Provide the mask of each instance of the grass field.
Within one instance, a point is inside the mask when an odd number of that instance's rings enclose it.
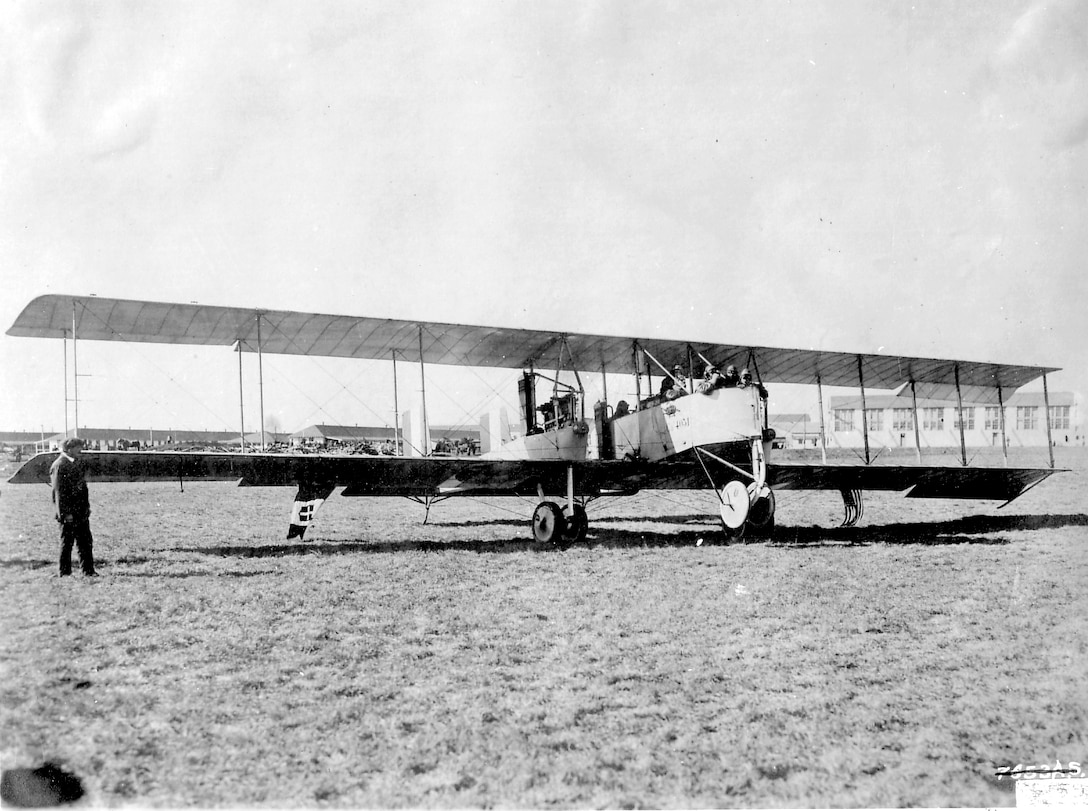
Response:
[[[1057,461],[1078,469],[1051,479],[1002,511],[987,503],[911,501],[894,496],[869,496],[863,525],[844,531],[838,494],[780,494],[776,540],[728,546],[719,544],[709,494],[668,492],[593,503],[589,542],[564,552],[528,542],[529,501],[445,501],[423,526],[421,508],[404,500],[332,498],[303,543],[283,541],[292,491],[216,484],[91,485],[100,579],[54,578],[57,536],[46,487],[0,485],[0,594],[3,600],[0,753],[4,769],[54,760],[83,779],[91,805],[409,807],[669,807],[1013,805],[1013,784],[993,776],[999,766],[1088,760],[1088,590],[1088,458],[1070,453]]]

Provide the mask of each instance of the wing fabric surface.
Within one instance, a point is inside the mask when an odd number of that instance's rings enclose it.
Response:
[[[768,483],[777,490],[860,490],[907,491],[908,498],[938,498],[1012,500],[1056,471],[1045,469],[1021,468],[977,468],[944,466],[838,465],[770,464],[768,468]]]
[[[418,458],[367,456],[314,456],[283,454],[247,454],[115,451],[111,452],[84,452],[80,457],[87,480],[101,482],[205,480],[212,481],[236,481],[243,486],[286,486],[309,482],[344,487],[344,496],[507,495],[536,495],[538,483],[548,492],[565,492],[567,463],[551,461],[492,461],[469,457],[440,457]],[[574,464],[577,493],[584,495],[637,490],[641,467],[629,462],[578,462]],[[9,479],[11,483],[49,482],[49,467],[56,453],[41,453],[29,460]]]
[[[244,486],[283,486],[311,483],[344,488],[342,496],[410,496],[535,495],[539,484],[548,494],[566,492],[566,461],[495,461],[469,457],[404,458],[400,457],[114,451],[82,453],[85,474],[90,481],[165,481],[204,480],[237,481]],[[1056,471],[1045,469],[1023,468],[980,468],[929,466],[776,464],[768,464],[768,484],[779,490],[861,490],[908,491],[907,497],[1011,500]],[[701,466],[689,455],[681,455],[671,462],[597,461],[574,462],[576,493],[584,496],[633,494],[641,489],[705,489],[709,485]],[[42,453],[27,461],[9,480],[13,483],[47,482],[55,453]]]
[[[756,366],[763,382],[857,386],[860,361],[866,387],[894,389],[912,380],[937,392],[958,383],[966,390],[985,389],[992,396],[998,387],[1012,391],[1055,368],[902,356],[784,348],[638,336],[618,336],[244,308],[57,295],[45,295],[30,302],[7,332],[10,336],[72,338],[73,320],[78,339],[229,346],[248,352],[257,352],[258,319],[261,325],[261,352],[381,360],[397,357],[432,364],[520,369],[534,366],[556,368],[563,363],[581,371],[631,373],[636,343],[667,367],[689,363],[689,349],[720,365]]]

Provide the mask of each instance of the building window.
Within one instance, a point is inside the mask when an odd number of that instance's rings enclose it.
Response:
[[[912,410],[901,408],[893,409],[893,430],[901,432],[912,431],[914,427]]]
[[[975,408],[965,408],[963,411],[963,426],[964,430],[973,430],[975,427]],[[958,430],[960,426],[960,414],[959,409],[956,409],[956,418],[954,427]]]
[[[1035,430],[1038,426],[1038,406],[1017,406],[1017,421],[1016,426],[1018,430]]]
[[[943,429],[944,413],[944,408],[924,408],[922,411],[922,429],[926,431],[938,431]]]
[[[883,431],[883,409],[866,409],[865,413],[868,429],[871,431]]]
[[[854,411],[849,409],[836,409],[833,411],[834,429],[837,432],[854,430]]]
[[[1001,430],[1001,407],[985,407],[985,419],[984,426],[985,430],[993,431],[997,431]]]
[[[1070,406],[1051,406],[1049,412],[1052,429],[1067,430],[1070,428]]]

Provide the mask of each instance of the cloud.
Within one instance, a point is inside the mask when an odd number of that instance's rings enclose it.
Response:
[[[1088,139],[1088,5],[1078,0],[1059,2],[1038,2],[1018,17],[992,55],[981,79],[986,90],[983,109],[990,119],[1008,128],[1036,135],[1046,145],[1061,150],[1079,146]]]

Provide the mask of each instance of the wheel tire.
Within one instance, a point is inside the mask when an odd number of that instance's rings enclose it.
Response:
[[[588,527],[588,518],[585,509],[580,505],[576,504],[568,516],[564,510],[564,516],[567,525],[562,535],[563,541],[567,543],[580,543],[584,541],[587,535]]]
[[[750,506],[749,496],[745,484],[733,479],[721,488],[719,495],[721,501],[720,512],[723,528],[729,533],[730,531],[742,533],[747,519]]]
[[[539,503],[534,512],[532,519],[532,532],[535,540],[544,543],[556,543],[562,540],[567,528],[567,521],[560,507],[554,502],[547,501]]]
[[[749,532],[754,536],[767,537],[773,533],[775,522],[775,512],[776,504],[774,492],[771,488],[764,486],[763,491],[758,494],[756,484],[749,485],[749,491],[752,501],[747,520]]]
[[[733,528],[727,525],[724,520],[721,523],[722,532],[725,542],[729,543],[739,541],[744,538],[747,524],[743,524],[737,528]]]

